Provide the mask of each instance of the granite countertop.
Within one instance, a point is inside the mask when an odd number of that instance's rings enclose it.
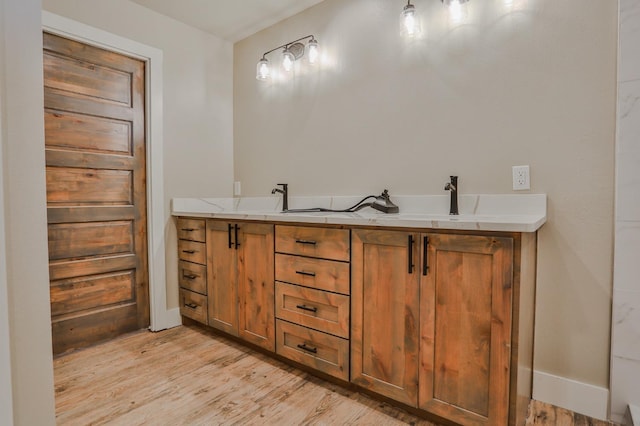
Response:
[[[536,232],[546,221],[546,194],[509,194],[471,195],[459,195],[459,216],[449,216],[449,195],[399,196],[391,196],[391,200],[401,209],[399,214],[386,214],[368,207],[353,213],[315,212],[298,212],[282,213],[281,208],[282,196],[262,197],[217,198],[173,198],[171,205],[172,216],[183,216],[240,220],[254,220],[276,222],[293,222],[300,223],[425,228],[437,229],[521,232]],[[363,198],[358,196],[320,196],[316,197],[289,197],[289,209],[300,209],[320,207],[334,209],[345,209],[352,206]]]

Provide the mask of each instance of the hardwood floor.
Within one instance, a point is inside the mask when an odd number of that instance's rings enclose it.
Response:
[[[401,425],[405,424],[433,426],[433,424],[387,404],[327,382],[198,327],[183,326],[157,333],[137,332],[106,343],[56,358],[54,362],[56,393],[56,416],[58,425],[133,425],[150,424],[155,425],[272,424],[283,425],[316,424]],[[527,425],[605,425],[579,415],[534,401]]]

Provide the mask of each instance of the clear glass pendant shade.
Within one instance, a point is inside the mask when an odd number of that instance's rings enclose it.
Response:
[[[408,3],[403,9],[400,18],[400,32],[402,36],[409,37],[414,37],[419,34],[421,29],[420,26],[419,18],[414,5]]]
[[[295,59],[295,57],[286,47],[282,54],[282,67],[284,71],[288,73],[292,71],[293,70],[293,66]]]
[[[308,60],[309,64],[314,65],[319,62],[319,55],[318,44],[317,40],[313,39],[312,38],[307,45],[307,52]]]
[[[262,59],[258,61],[256,68],[256,79],[259,80],[267,80],[270,76],[270,72],[269,61],[265,58],[263,57]]]

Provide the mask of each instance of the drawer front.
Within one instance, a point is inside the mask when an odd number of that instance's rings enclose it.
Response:
[[[275,272],[276,280],[343,294],[350,294],[350,275],[349,264],[345,263],[321,259],[311,258],[281,254],[276,254],[275,259]]]
[[[179,260],[184,260],[195,263],[204,264],[206,263],[206,247],[205,243],[196,242],[183,240],[178,240]]]
[[[349,296],[342,295],[276,282],[276,317],[311,328],[345,338],[349,338],[349,318],[350,300]]]
[[[206,296],[183,289],[180,289],[179,298],[180,296],[180,311],[181,315],[202,323],[207,325],[207,298]]]
[[[344,229],[316,228],[310,227],[288,226],[276,226],[276,237],[275,242],[276,252],[301,255],[343,261],[350,261],[350,252],[349,231]]]
[[[181,239],[194,241],[201,242],[205,242],[205,219],[195,219],[179,218],[177,221],[177,226],[178,238]]]
[[[285,357],[345,381],[349,381],[349,344],[347,340],[316,331],[280,320],[276,320],[276,352]]]
[[[197,264],[184,261],[179,261],[179,283],[180,287],[199,293],[206,295],[207,294],[206,279],[206,266],[204,265]]]

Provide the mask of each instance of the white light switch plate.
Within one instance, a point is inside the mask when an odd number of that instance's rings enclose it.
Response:
[[[530,190],[530,171],[528,165],[523,165],[521,166],[512,166],[513,178],[513,190]]]
[[[240,196],[241,194],[241,182],[239,181],[235,181],[234,184],[234,196]]]

